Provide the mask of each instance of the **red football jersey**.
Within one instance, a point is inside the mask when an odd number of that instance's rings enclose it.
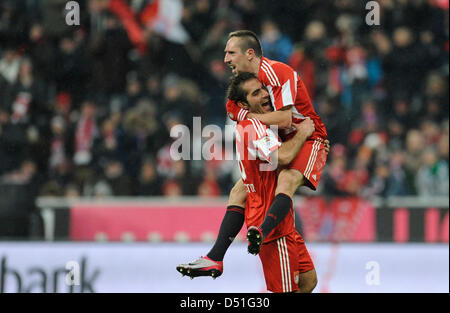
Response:
[[[256,119],[247,119],[237,123],[236,134],[236,147],[239,166],[241,173],[242,179],[247,189],[247,197],[245,213],[245,219],[247,227],[261,225],[275,197],[275,191],[277,184],[277,172],[273,157],[273,153],[281,146],[281,142],[277,136],[265,125]],[[291,211],[279,225],[266,237],[265,242],[274,240],[286,235],[295,230],[294,217],[294,212],[291,206]]]
[[[275,61],[262,57],[258,74],[258,80],[267,88],[275,111],[289,105],[293,105],[292,109],[293,115],[293,122],[296,123],[309,116],[313,121],[315,125],[315,131],[310,139],[320,138],[324,139],[328,138],[325,126],[318,115],[315,111],[306,88],[296,71],[289,66],[281,62]],[[295,131],[294,126],[291,131]]]
[[[292,109],[293,115],[293,122],[297,123],[308,116],[312,119],[315,125],[315,131],[309,139],[314,139],[319,138],[324,139],[328,138],[325,126],[318,115],[315,111],[306,88],[296,71],[289,66],[281,62],[275,61],[262,57],[258,74],[258,79],[268,90],[274,110],[279,110],[286,106],[293,105]],[[244,109],[236,109],[237,104],[228,99],[226,106],[230,117],[235,120],[240,121],[245,117]],[[292,133],[295,131],[295,126],[286,131],[285,134]],[[232,116],[231,112],[238,112],[236,117]]]

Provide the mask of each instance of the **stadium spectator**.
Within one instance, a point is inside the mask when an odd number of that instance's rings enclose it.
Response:
[[[122,164],[119,160],[115,159],[111,159],[106,162],[104,170],[102,180],[110,187],[111,191],[111,195],[118,196],[123,196],[132,195],[132,182],[130,177],[126,173]]]
[[[346,151],[343,145],[335,144],[331,150],[330,156],[331,161],[327,167],[325,167],[324,176],[324,189],[327,190],[323,193],[327,196],[345,196],[349,195],[343,184],[344,179],[346,175],[347,167]]]
[[[422,164],[418,171],[416,178],[416,183],[417,191],[418,195],[423,196],[439,196],[448,195],[449,191],[449,170],[448,165],[445,161],[439,160],[435,149],[431,148],[427,148],[422,155]]]
[[[150,159],[145,159],[142,164],[135,192],[136,195],[141,196],[156,196],[162,194],[161,187],[161,179],[158,175],[156,169],[154,161]]]
[[[70,183],[71,184],[67,184],[64,191],[64,197],[68,198],[69,199],[78,199],[80,196],[80,192],[78,187],[74,184]]]
[[[289,58],[288,64],[295,70],[302,75],[302,79],[308,91],[310,90],[310,96],[312,100],[315,100],[315,75],[316,69],[315,64],[310,56],[306,52],[304,47],[300,44],[293,45],[293,51]]]
[[[55,58],[53,67],[54,71],[54,83],[57,91],[64,91],[69,93],[72,100],[74,100],[75,105],[79,108],[79,102],[83,100],[83,97],[86,93],[86,83],[88,70],[87,66],[88,58],[84,53],[84,49],[81,42],[75,40],[74,36],[66,35],[60,39],[57,49],[55,53]]]
[[[106,181],[102,179],[96,182],[93,187],[92,194],[93,195],[89,194],[89,196],[93,196],[95,198],[102,198],[114,196],[114,195],[113,191],[111,187]]]
[[[45,85],[41,78],[33,73],[33,66],[30,59],[26,58],[22,58],[19,69],[16,81],[10,86],[8,100],[11,105],[12,116],[13,122],[29,123],[31,122],[37,125],[39,125],[35,118],[41,115],[46,111],[44,106],[47,100],[46,98]]]
[[[36,73],[38,73],[47,83],[51,81],[53,77],[54,68],[52,62],[54,59],[55,52],[54,47],[51,41],[45,33],[43,26],[40,22],[36,22],[31,25],[29,33],[29,44],[25,50],[31,59]]]
[[[92,158],[92,152],[91,152],[93,143],[98,134],[97,122],[95,116],[96,112],[96,108],[94,103],[90,101],[85,101],[82,105],[81,114],[79,119],[76,125],[75,135],[74,150],[74,161],[76,165],[87,165],[91,162]]]
[[[264,53],[267,58],[279,61],[284,63],[288,63],[287,62],[292,53],[293,45],[290,38],[283,34],[281,32],[278,26],[274,21],[270,20],[265,20],[262,24],[261,43]]]
[[[3,52],[2,58],[0,60],[0,74],[10,85],[14,84],[17,78],[19,71],[21,60],[20,62],[20,57],[17,53],[12,47],[7,47]]]
[[[17,123],[13,123],[9,110],[2,110],[0,113],[0,125],[1,129],[0,138],[0,155],[2,156],[2,160],[0,163],[0,167],[3,173],[18,168],[21,162],[29,155],[30,147],[28,140],[25,126]]]
[[[61,185],[57,182],[53,180],[50,180],[43,184],[43,185],[41,189],[40,188],[39,196],[46,197],[59,197],[63,196],[63,190]]]
[[[203,181],[201,181],[197,189],[197,194],[199,195],[197,196],[210,198],[211,197],[216,197],[220,195],[220,188],[218,182],[217,184],[217,180],[215,172],[211,167],[207,167],[205,170],[206,172],[204,176]]]
[[[119,112],[111,115],[104,119],[101,126],[100,135],[94,140],[92,150],[94,161],[94,166],[98,168],[105,165],[108,160],[115,159],[121,161],[127,172],[135,173],[136,171],[134,168],[137,164],[133,164],[136,160],[133,150],[135,149],[135,142],[130,134],[124,131],[124,130],[120,123],[122,118],[121,113]]]
[[[118,18],[109,13],[105,15],[102,32],[92,34],[88,47],[90,66],[89,72],[91,77],[89,88],[91,92],[105,96],[118,93],[123,92],[125,88],[127,73],[131,70],[130,63],[128,56],[132,48],[130,41]]]
[[[69,162],[70,148],[70,141],[65,120],[60,116],[54,116],[51,121],[51,127],[52,137],[50,141],[49,154],[49,168],[50,172],[54,171],[60,166],[66,162]]]
[[[387,182],[389,175],[389,168],[386,163],[382,163],[377,165],[372,176],[370,180],[364,189],[360,194],[365,197],[370,198],[374,196],[386,196],[387,186]]]
[[[411,97],[415,91],[419,89],[423,81],[424,73],[423,67],[425,62],[424,53],[415,47],[416,43],[413,33],[409,27],[402,26],[396,28],[392,35],[393,49],[384,57],[383,67],[384,71],[390,74],[386,76],[386,85],[388,94],[393,95],[397,94],[399,91],[406,92],[406,97]]]
[[[134,107],[138,101],[138,100],[144,96],[143,94],[142,85],[135,72],[132,72],[127,75],[126,88],[126,103],[124,106],[124,110],[130,109]]]
[[[180,187],[180,183],[172,179],[170,179],[165,181],[162,188],[163,190],[163,195],[166,197],[170,198],[174,198],[179,197],[183,195],[183,191],[181,185]]]
[[[408,131],[406,138],[406,155],[405,164],[408,169],[414,173],[416,173],[419,168],[421,164],[421,154],[425,145],[425,140],[423,135],[418,129],[412,129]]]
[[[387,185],[386,196],[404,196],[409,195],[412,193],[410,189],[413,184],[414,183],[408,180],[411,178],[409,171],[405,167],[405,157],[403,151],[399,150],[392,153],[389,160],[389,175]]]

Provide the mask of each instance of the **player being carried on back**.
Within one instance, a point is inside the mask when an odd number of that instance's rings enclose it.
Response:
[[[314,109],[307,91],[298,74],[289,66],[281,62],[273,61],[263,57],[261,45],[256,35],[252,31],[242,30],[229,33],[229,39],[226,45],[224,62],[229,65],[234,75],[243,72],[253,73],[264,86],[269,94],[274,111],[266,114],[253,113],[239,106],[235,101],[229,100],[226,105],[229,118],[239,122],[251,118],[256,119],[267,125],[278,125],[282,130],[280,134],[284,142],[296,134],[296,129],[291,123],[298,123],[308,117],[314,122],[315,132],[310,136],[292,162],[278,174],[277,185],[274,199],[263,222],[260,226],[248,230],[249,253],[257,254],[263,241],[275,227],[277,223],[287,215],[292,205],[292,198],[298,188],[304,185],[316,191],[327,156],[325,148],[327,133],[324,125]],[[232,240],[239,232],[243,225],[247,194],[243,181],[239,180],[231,190],[226,214],[222,222],[217,239],[213,247],[207,255],[192,263],[178,265],[177,269],[189,269],[191,277],[210,275],[219,276],[223,271],[223,258]]]

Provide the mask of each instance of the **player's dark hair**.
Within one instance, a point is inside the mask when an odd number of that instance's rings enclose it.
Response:
[[[231,77],[229,86],[227,92],[227,98],[236,102],[243,102],[248,104],[247,99],[247,94],[248,93],[243,90],[242,85],[247,81],[251,79],[257,79],[257,76],[255,74],[248,72],[241,72],[236,76]]]
[[[249,49],[253,49],[257,57],[262,57],[263,53],[261,44],[256,34],[253,32],[249,30],[239,30],[229,33],[228,39],[229,39],[233,37],[241,38],[239,46],[240,44],[241,51],[245,52]]]

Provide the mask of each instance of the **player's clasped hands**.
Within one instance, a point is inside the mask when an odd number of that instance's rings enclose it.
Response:
[[[314,122],[308,117],[306,117],[300,124],[293,123],[293,125],[297,130],[298,131],[304,133],[308,137],[309,137],[314,133],[315,129]],[[329,140],[326,139],[324,142],[324,147],[326,154],[328,154],[330,150],[330,144]]]
[[[326,154],[328,154],[330,150],[330,143],[328,139],[327,138],[324,142],[324,147]]]
[[[308,117],[306,117],[301,123],[297,124],[293,123],[294,126],[297,130],[298,131],[306,135],[306,137],[309,137],[314,133],[315,129],[314,122]]]

